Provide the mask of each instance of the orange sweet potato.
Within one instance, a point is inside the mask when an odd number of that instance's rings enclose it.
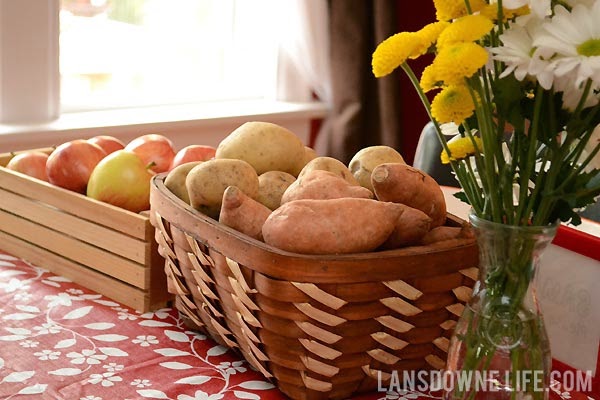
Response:
[[[391,249],[420,244],[422,239],[430,230],[431,218],[421,211],[412,207],[404,206],[404,211],[396,221],[395,228],[381,248],[386,249]]]
[[[385,163],[378,166],[374,169],[371,177],[376,197],[381,201],[388,202],[394,202],[404,204],[422,211],[432,219],[431,224],[431,228],[443,225],[446,219],[446,205],[443,193],[438,183],[426,173],[418,169],[402,163]]]
[[[446,240],[462,238],[475,238],[471,228],[469,224],[465,224],[461,227],[440,226],[432,229],[423,236],[421,240],[421,244],[426,245]]]
[[[403,207],[397,204],[369,199],[355,198],[341,198],[320,200],[311,199],[295,200],[284,204],[270,214],[265,222],[262,230],[265,242],[273,246],[287,251],[306,254],[336,254],[368,252],[378,248],[389,236],[394,229],[395,222],[403,211]]]
[[[248,196],[235,186],[229,186],[224,191],[221,209],[220,208],[219,222],[258,240],[263,240],[262,233],[262,227],[265,221],[271,212],[271,210],[262,204]]]
[[[282,204],[290,201],[304,199],[330,199],[347,197],[372,199],[374,196],[370,190],[361,186],[353,185],[339,175],[330,171],[320,170],[312,170],[297,178],[285,191],[282,196],[281,202]]]

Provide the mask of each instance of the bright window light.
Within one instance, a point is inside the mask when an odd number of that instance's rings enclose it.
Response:
[[[268,21],[270,0],[62,0],[60,16],[60,46],[61,102],[63,111],[74,111],[222,100],[233,100],[270,97],[275,93],[277,50],[277,37],[273,33]]]

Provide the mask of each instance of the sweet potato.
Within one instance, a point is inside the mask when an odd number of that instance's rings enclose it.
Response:
[[[422,211],[432,219],[431,224],[431,228],[443,225],[446,219],[446,205],[443,193],[438,183],[426,173],[418,169],[402,163],[385,163],[378,166],[374,169],[371,177],[376,197],[381,201],[389,201],[404,204]]]
[[[475,238],[471,228],[469,224],[465,224],[461,227],[440,226],[432,229],[421,239],[421,244],[428,245],[433,243],[440,242],[446,240],[462,238]]]
[[[420,244],[422,239],[430,230],[431,218],[421,211],[412,207],[404,206],[404,211],[396,221],[395,228],[386,241],[382,246],[383,249],[391,249]]]
[[[336,254],[368,252],[377,248],[387,239],[394,228],[394,223],[403,211],[403,207],[393,203],[361,198],[342,198],[338,199],[315,200],[313,199],[295,200],[284,204],[270,214],[265,223],[262,231],[265,242],[273,246],[287,251],[306,254]]]
[[[330,199],[347,197],[372,199],[374,196],[371,191],[361,186],[352,185],[342,177],[332,172],[321,170],[311,170],[301,176],[286,189],[281,198],[281,204],[294,200],[307,199]]]
[[[265,221],[271,212],[270,209],[248,196],[238,188],[234,186],[229,186],[224,192],[219,217],[219,222],[251,237],[258,240],[263,240],[262,233],[262,227]]]
[[[313,159],[306,164],[302,169],[298,175],[298,178],[300,178],[307,173],[313,170],[323,170],[335,173],[343,178],[347,181],[352,185],[358,186],[360,185],[348,167],[340,161],[331,157],[321,156]]]

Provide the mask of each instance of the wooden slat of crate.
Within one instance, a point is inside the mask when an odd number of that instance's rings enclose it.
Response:
[[[36,223],[71,236],[75,236],[80,240],[91,244],[103,249],[109,249],[114,253],[141,264],[150,258],[151,245],[140,239],[124,235],[121,233],[82,219],[35,200],[30,199],[0,188],[0,210],[7,210],[16,215],[22,216]]]
[[[0,168],[0,188],[6,188],[12,192],[28,198],[37,200],[79,217],[146,241],[152,241],[154,231],[147,218],[142,216],[79,194],[24,175],[4,168]]]
[[[0,209],[0,229],[4,232],[27,241],[38,246],[77,262],[103,273],[108,274],[122,281],[143,289],[150,284],[149,269],[143,265],[121,257],[109,251],[95,247],[74,237],[45,227],[37,223]]]
[[[0,231],[0,241],[2,249],[10,253],[15,254],[31,263],[46,268],[49,264],[53,273],[63,276],[91,290],[102,294],[118,302],[137,310],[144,311],[151,310],[164,304],[164,300],[156,302],[151,297],[150,293],[122,282],[111,277],[87,268],[64,257],[32,244],[26,241]]]

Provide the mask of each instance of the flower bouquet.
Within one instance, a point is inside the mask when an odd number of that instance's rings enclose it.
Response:
[[[373,71],[376,77],[382,77],[401,67],[412,82],[433,122],[442,146],[441,161],[450,165],[462,189],[457,196],[472,206],[471,220],[480,244],[480,279],[475,286],[472,298],[455,329],[448,355],[447,372],[499,372],[481,379],[488,387],[451,385],[445,396],[449,398],[475,398],[479,395],[489,398],[548,398],[550,355],[548,341],[535,295],[534,279],[541,253],[554,236],[559,221],[580,224],[579,210],[596,201],[600,190],[600,0],[434,0],[437,20],[418,31],[398,33],[380,43],[373,55]],[[409,65],[410,60],[429,53],[436,55],[418,78]],[[442,132],[448,123],[455,127],[456,135],[448,140]]]

